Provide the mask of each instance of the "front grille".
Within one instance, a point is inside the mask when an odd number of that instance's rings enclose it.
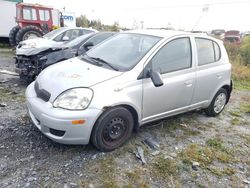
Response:
[[[35,91],[38,98],[40,98],[46,102],[48,102],[51,96],[51,94],[47,91],[43,89],[40,89],[39,86],[38,82],[35,82]]]

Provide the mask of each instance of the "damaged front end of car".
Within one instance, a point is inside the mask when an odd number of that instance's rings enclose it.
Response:
[[[15,70],[19,75],[21,80],[28,83],[33,81],[38,75],[41,71],[50,65],[75,56],[75,54],[73,54],[68,50],[70,49],[55,48],[51,48],[44,51],[40,52],[36,54],[33,53],[28,55],[22,55],[20,54],[15,56],[16,61],[15,62],[16,66]]]
[[[44,55],[40,54],[40,55],[27,56],[23,55],[19,55],[15,57],[16,61],[15,62],[16,66],[15,71],[16,72],[19,74],[21,80],[27,82],[32,82],[40,72],[44,69],[44,65],[46,64],[47,59],[46,55]]]

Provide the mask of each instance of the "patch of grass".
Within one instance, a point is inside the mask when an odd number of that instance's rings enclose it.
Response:
[[[250,90],[250,68],[249,66],[245,66],[241,64],[240,60],[237,59],[232,62],[232,75],[234,83],[234,89],[241,90]]]
[[[136,187],[145,188],[149,188],[149,183],[142,178],[142,177],[144,174],[143,170],[139,169],[135,169],[135,170],[124,173],[128,176],[129,180],[129,182],[127,186],[125,187],[131,188]]]
[[[250,81],[248,80],[234,80],[234,89],[239,90],[250,90]]]
[[[212,138],[208,140],[207,140],[206,144],[209,146],[210,146],[217,149],[222,149],[223,147],[223,145],[221,139],[217,138]]]
[[[233,125],[237,125],[241,124],[241,123],[240,119],[234,117],[234,118],[231,119],[231,124]]]
[[[109,188],[114,188],[119,187],[119,185],[116,179],[116,174],[117,174],[116,170],[116,166],[114,164],[114,159],[110,157],[106,158],[100,159],[95,164],[90,167],[90,174],[95,174],[95,182],[101,184],[100,187]]]
[[[167,159],[162,158],[164,157],[159,157],[153,164],[153,168],[155,175],[160,175],[162,177],[168,177],[177,175],[178,171],[178,166],[175,160]]]
[[[0,43],[0,48],[10,48],[10,45],[7,43]]]
[[[231,111],[229,112],[232,116],[237,117],[241,117],[242,116],[240,111],[236,110],[238,111]]]
[[[218,176],[222,176],[223,174],[220,169],[217,168],[217,167],[211,166],[213,167],[208,167],[207,169],[214,174]]]
[[[216,175],[220,177],[223,176],[227,175],[230,176],[234,175],[235,174],[235,170],[234,169],[230,167],[226,167],[222,169],[222,170],[217,167],[213,166],[211,166],[207,168],[209,171]]]
[[[192,144],[190,145],[186,148],[179,154],[181,159],[183,163],[189,164],[191,165],[193,161],[199,162],[202,168],[207,168],[207,166],[211,164],[214,160],[224,163],[229,163],[234,161],[234,157],[233,156],[232,151],[225,147],[220,139],[217,139],[213,138],[215,139],[210,139],[206,142],[207,146],[201,146],[197,144]]]
[[[248,144],[250,144],[250,135],[246,135],[248,134],[244,135],[241,135],[241,137],[245,139]]]
[[[24,94],[17,94],[10,90],[11,89],[5,88],[0,88],[0,102],[12,101],[12,100],[14,101],[23,102],[25,101],[25,97]]]
[[[195,130],[187,129],[184,133],[184,135],[189,136],[196,136],[200,134],[201,132],[197,130]]]
[[[245,113],[250,113],[250,102],[246,103],[244,103],[240,108],[240,110],[244,112]]]
[[[235,170],[233,168],[227,167],[225,168],[224,168],[222,173],[227,175],[230,176],[234,174],[235,174]]]

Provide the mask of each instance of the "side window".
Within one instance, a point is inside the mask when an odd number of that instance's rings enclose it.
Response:
[[[152,69],[161,73],[162,74],[166,73],[180,70],[190,68],[192,65],[191,60],[192,62],[191,53],[191,48],[190,39],[186,37],[185,38],[181,38],[175,39],[169,42],[157,52],[157,54],[153,57],[151,61],[152,65]]]
[[[110,33],[103,33],[105,34],[100,34],[89,39],[87,42],[91,42],[95,45],[94,46],[100,43],[112,35],[114,34]]]
[[[218,44],[211,40],[207,39],[200,38],[196,38],[195,40],[196,42],[198,57],[198,65],[200,66],[215,62],[219,60],[221,55],[220,54],[220,49],[218,45]]]
[[[78,37],[79,36],[79,32],[81,32],[77,29],[72,29],[74,30],[70,30],[66,31],[65,35],[63,36],[67,36],[69,38],[69,42],[70,41]]]
[[[41,21],[48,21],[50,16],[49,15],[49,11],[47,10],[39,10],[39,16]]]
[[[63,33],[62,33],[53,39],[53,40],[57,42],[61,42],[63,37],[65,33],[64,31]]]
[[[28,20],[37,20],[36,11],[35,9],[31,8],[24,8],[23,11],[23,19]]]
[[[213,42],[214,46],[215,54],[215,61],[218,61],[220,59],[221,55],[220,49],[217,43]]]
[[[74,29],[66,31],[59,35],[54,39],[53,40],[57,42],[59,42],[64,41],[62,40],[64,36],[67,36],[69,38],[69,42],[70,41],[78,37],[80,32],[81,31],[77,29]]]
[[[90,30],[82,30],[83,34],[87,34],[92,33],[94,32]]]

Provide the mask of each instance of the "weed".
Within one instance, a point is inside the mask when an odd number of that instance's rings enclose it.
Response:
[[[176,163],[176,161],[170,159],[166,159],[162,157],[160,157],[153,163],[153,167],[155,174],[159,174],[162,177],[170,177],[172,175],[176,175],[178,172],[178,167]]]
[[[25,96],[22,94],[17,94],[10,90],[11,89],[5,88],[0,88],[0,102],[12,101],[15,100],[13,101],[24,102],[25,100]]]
[[[217,149],[222,149],[223,147],[221,139],[217,138],[215,138],[207,140],[206,144],[209,146],[213,147]]]
[[[233,116],[237,117],[241,117],[242,116],[240,111],[236,110],[238,111],[230,111],[230,114]]]
[[[237,118],[232,118],[231,120],[231,124],[234,125],[238,125],[242,122]]]
[[[126,186],[129,188],[136,187],[145,188],[149,188],[148,182],[144,180],[143,179],[142,177],[144,174],[143,170],[139,169],[135,169],[135,170],[127,172],[126,173],[127,177],[128,175],[129,180],[129,184]]]
[[[243,111],[245,113],[250,113],[250,103],[248,102],[249,103],[245,103],[240,107],[241,111]]]
[[[181,158],[183,163],[190,164],[194,161],[199,162],[202,168],[208,168],[206,167],[216,160],[219,161],[223,163],[229,163],[234,161],[233,154],[232,156],[232,151],[225,147],[220,139],[214,138],[216,139],[210,139],[206,142],[207,146],[201,146],[196,144],[192,144],[190,145],[179,154]]]

